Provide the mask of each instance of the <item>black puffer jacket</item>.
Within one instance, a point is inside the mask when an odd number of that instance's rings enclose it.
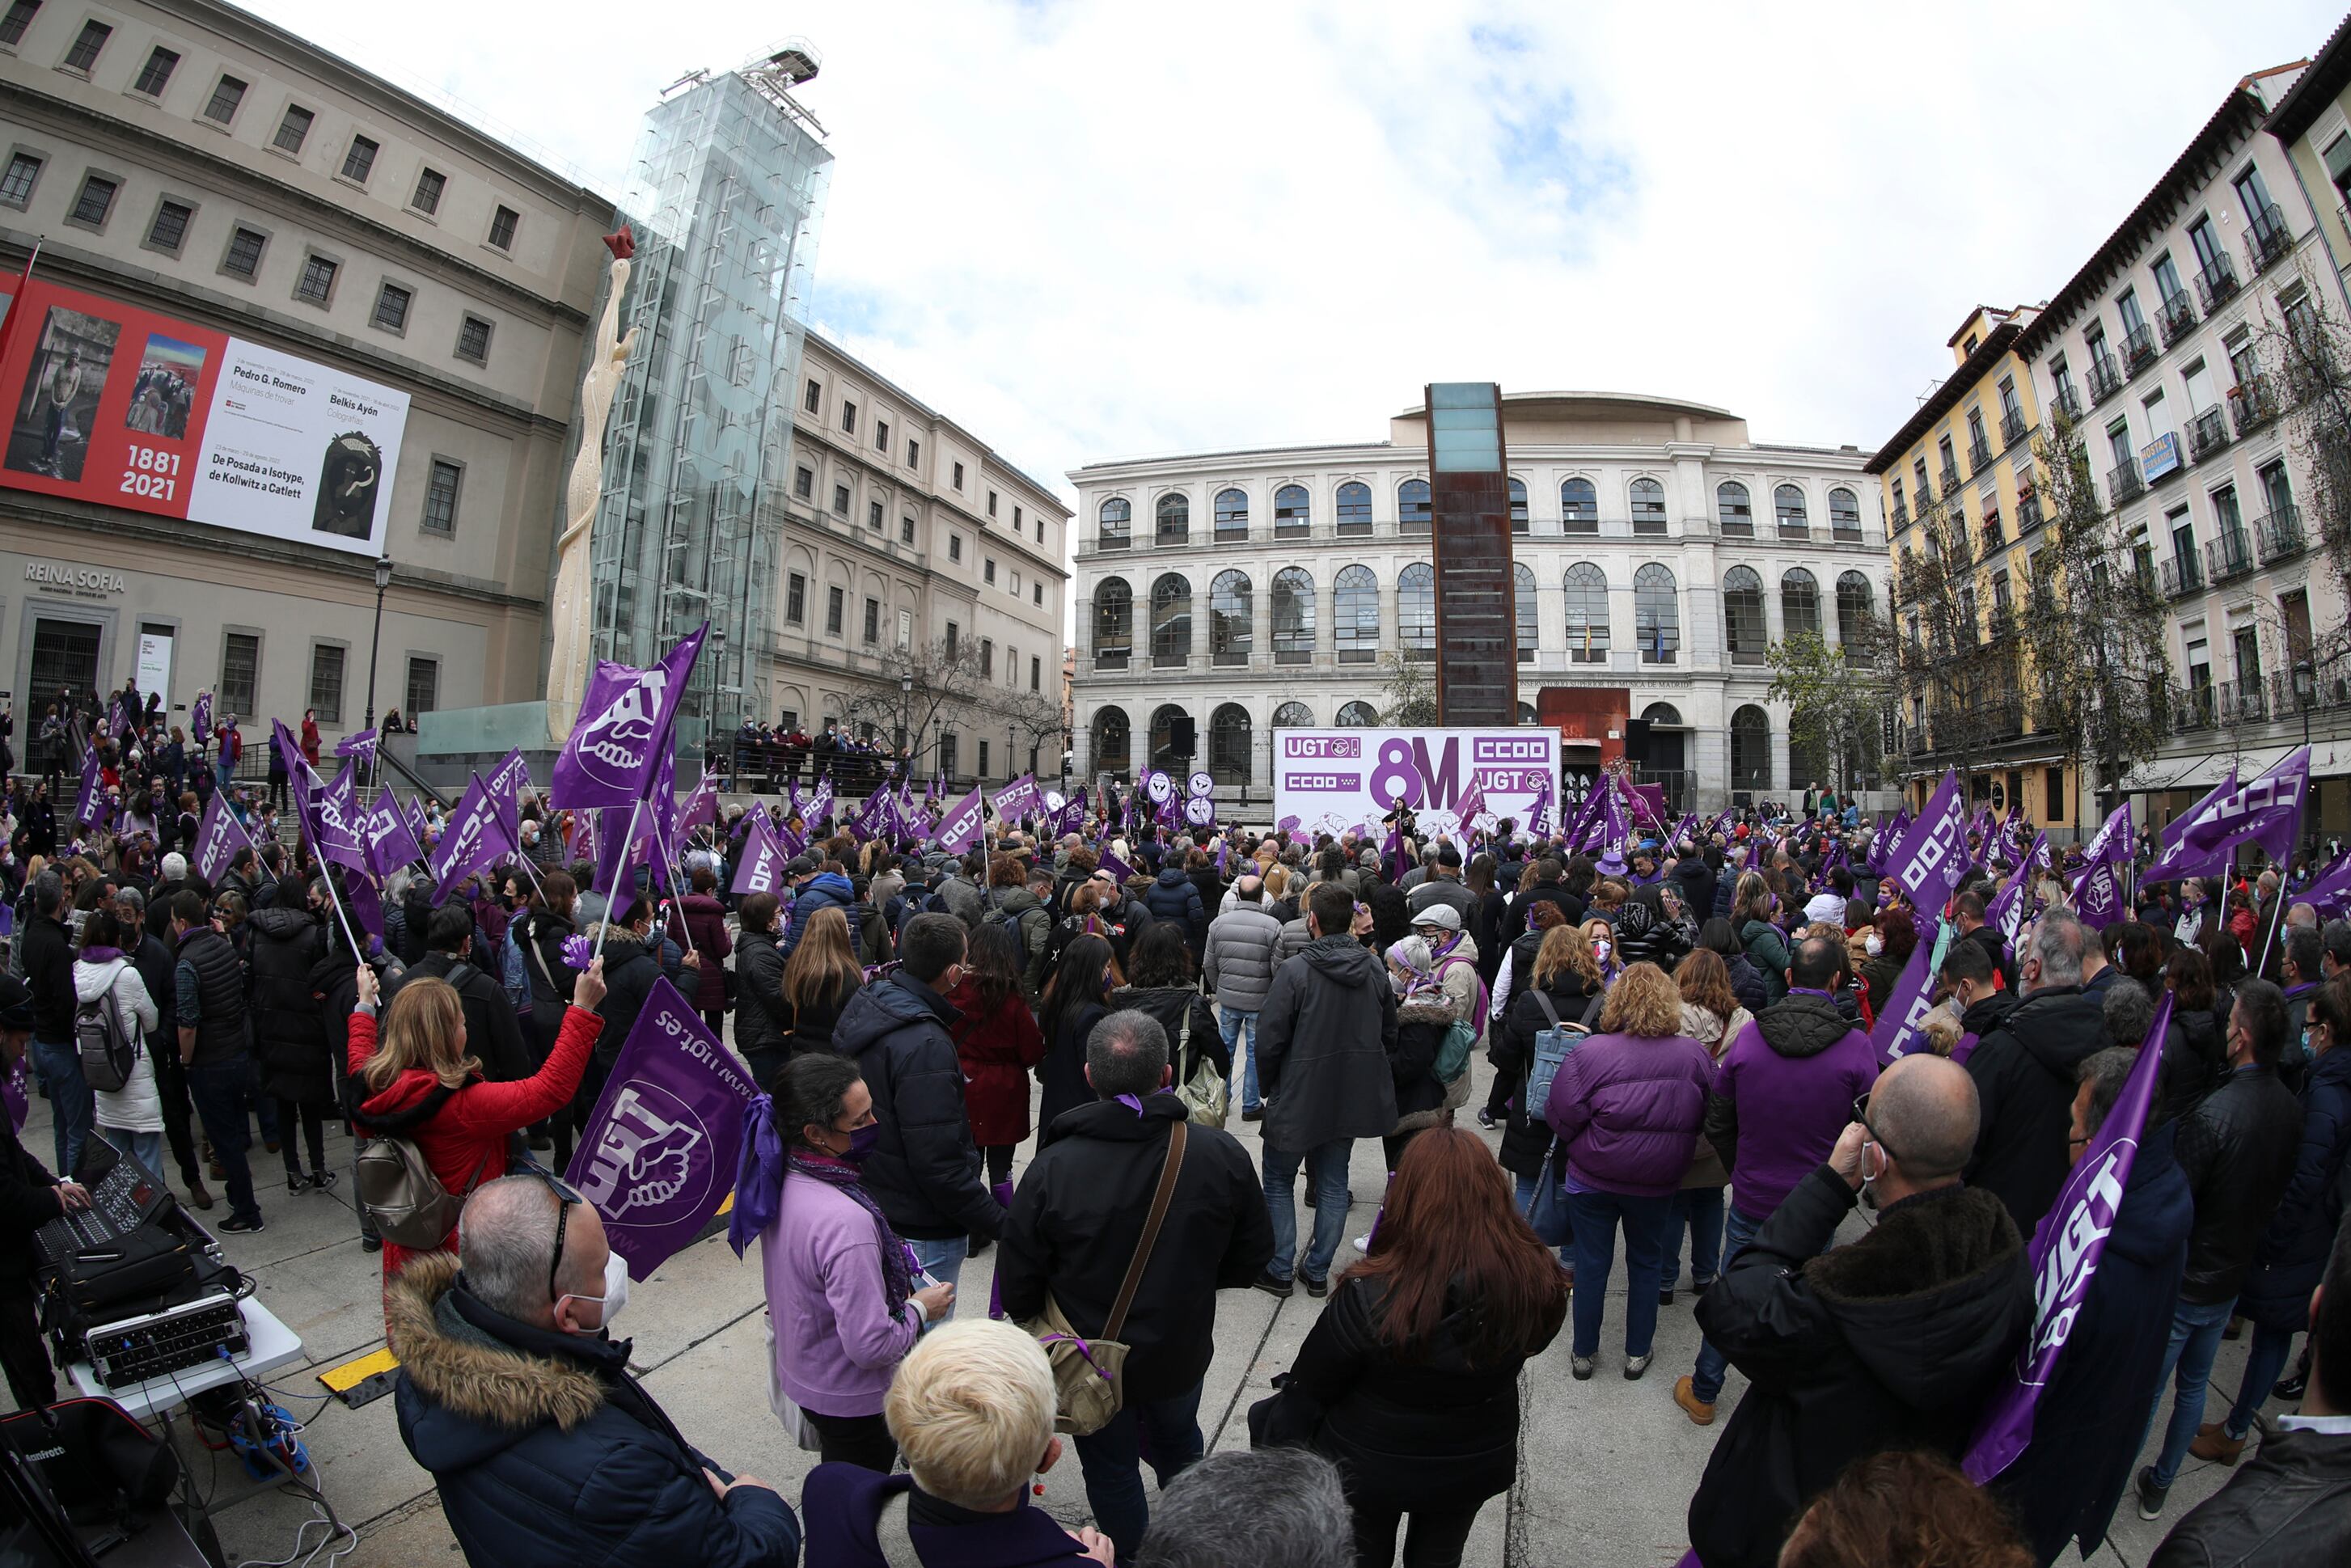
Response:
[[[1711,916],[1714,905],[1717,876],[1699,855],[1688,855],[1677,860],[1671,877],[1677,886],[1686,915],[1695,921],[1702,921]]]
[[[2351,1150],[2351,1050],[2329,1049],[2311,1063],[2301,1096],[2305,1111],[2294,1174],[2270,1219],[2240,1295],[2238,1312],[2262,1326],[2297,1332],[2308,1327],[2309,1297],[2321,1281],[2344,1209],[2344,1173]]]
[[[1980,1130],[1963,1179],[1972,1187],[1991,1191],[2002,1200],[2020,1231],[2029,1235],[2055,1199],[2070,1168],[2068,1138],[2079,1063],[2109,1044],[2101,997],[2067,985],[2038,990],[2026,998],[1996,1029],[1981,1038],[1965,1065],[1980,1093]]]
[[[1513,1084],[1498,1160],[1516,1176],[1535,1176],[1551,1152],[1554,1136],[1539,1105],[1531,1115],[1521,1089],[1533,1059],[1535,1036],[1552,1025],[1533,994],[1531,959],[1527,967],[1528,987],[1513,992],[1501,1026],[1489,1031],[1489,1059],[1494,1068],[1497,1081]],[[1562,1026],[1574,1026],[1582,1020],[1599,993],[1573,971],[1563,968],[1553,974],[1544,990]]]
[[[1177,865],[1172,863],[1160,871],[1142,902],[1154,919],[1181,921],[1189,947],[1196,959],[1205,943],[1207,922],[1207,908],[1199,890]]]
[[[2237,1298],[2254,1252],[2294,1171],[2305,1115],[2304,1104],[2282,1085],[2274,1068],[2247,1066],[2237,1069],[2181,1121],[2177,1144],[2178,1157],[2195,1201],[2196,1216],[2181,1295],[2187,1302],[2209,1305]]]
[[[576,932],[572,919],[542,907],[526,911],[509,933],[523,944],[523,965],[532,1000],[528,1027],[525,1031],[534,1064],[543,1064],[552,1051],[577,976],[567,967],[561,944]]]
[[[1194,986],[1126,987],[1113,992],[1111,1010],[1136,1009],[1145,1013],[1160,1024],[1166,1034],[1169,1062],[1181,1082],[1184,1071],[1178,1061],[1205,1054],[1229,1081],[1232,1057],[1207,998]]]
[[[1620,956],[1625,965],[1647,961],[1670,973],[1694,944],[1696,932],[1687,915],[1677,917],[1666,912],[1661,888],[1653,884],[1634,890],[1615,922]]]
[[[780,988],[785,962],[775,931],[754,931],[747,928],[738,933],[735,955],[737,991],[735,1017],[735,1048],[747,1058],[754,1052],[779,1052],[785,1048],[785,1010]]]
[[[1394,1131],[1398,1134],[1434,1125],[1449,1087],[1435,1075],[1434,1068],[1454,1019],[1452,1008],[1441,991],[1398,1003],[1396,1033],[1387,1053],[1399,1117]]]
[[[1802,1181],[1697,1303],[1698,1326],[1750,1383],[1713,1450],[1687,1516],[1691,1540],[1705,1568],[1770,1568],[1799,1511],[1855,1458],[1893,1448],[1922,1448],[1957,1460],[1983,1402],[1999,1383],[2033,1315],[2031,1279],[2023,1239],[1994,1196],[1959,1185],[1896,1202],[1861,1239],[1829,1250],[1834,1235],[1856,1201],[1846,1183],[1824,1165]]]
[[[583,1118],[593,1109],[622,1047],[663,972],[657,950],[617,926],[605,936],[602,952],[606,994],[595,1010],[605,1022],[573,1100],[575,1110]]]
[[[1733,992],[1740,1005],[1752,1014],[1760,1015],[1769,1004],[1770,991],[1761,972],[1743,951],[1724,957]]]
[[[2228,1072],[2224,1026],[2208,1010],[2175,1009],[2167,1031],[2157,1114],[2160,1120],[2182,1117],[2225,1080]]]
[[[266,1092],[281,1099],[322,1106],[334,1102],[337,1073],[329,1055],[326,1032],[319,1010],[312,976],[327,950],[323,924],[308,910],[275,907],[253,912],[247,920],[255,1036]]]
[[[1347,936],[1322,936],[1281,966],[1259,1016],[1257,1043],[1259,1082],[1267,1108],[1262,1134],[1277,1149],[1303,1153],[1338,1139],[1387,1134],[1397,1119],[1393,1082],[1387,1061],[1396,1031],[1395,998],[1381,960]]]
[[[1004,1213],[982,1180],[979,1156],[970,1134],[960,1064],[949,1029],[958,1014],[936,991],[902,971],[852,996],[833,1032],[834,1049],[856,1060],[872,1093],[880,1138],[862,1167],[863,1184],[898,1235],[909,1239],[937,1240],[967,1234],[993,1238],[1000,1232]]]

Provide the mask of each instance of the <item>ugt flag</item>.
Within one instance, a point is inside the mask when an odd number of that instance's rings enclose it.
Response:
[[[1917,929],[1917,941],[1913,952],[1888,994],[1886,1005],[1879,1010],[1870,1037],[1883,1064],[1908,1052],[1923,1039],[1921,1021],[1934,1006],[1934,977],[1929,970],[1939,923],[1932,915],[1921,912]]]
[[[649,793],[660,758],[668,752],[676,711],[708,629],[707,622],[680,642],[653,667],[641,669],[600,659],[591,675],[576,724],[553,765],[549,800],[556,808],[628,807]]]
[[[2032,1328],[2017,1356],[2009,1382],[1988,1403],[1961,1465],[1965,1475],[1980,1486],[1997,1476],[2022,1452],[2032,1437],[2035,1406],[2053,1373],[2087,1295],[2118,1212],[2153,1101],[2173,998],[2168,991],[2161,999],[2125,1087],[2069,1176],[2056,1201],[2037,1227],[2029,1252],[2036,1301]]]
[[[2152,883],[2224,871],[2240,843],[2257,843],[2272,862],[2283,862],[2298,831],[2308,783],[2311,749],[2305,745],[2294,750],[2260,776],[2231,791],[2207,798],[2179,827],[2177,838],[2147,871],[2145,880]]]
[[[757,1093],[753,1082],[665,977],[657,979],[589,1118],[567,1176],[601,1217],[611,1247],[627,1260],[632,1276],[642,1280],[695,1238],[730,1192],[741,1151],[743,1108]]]
[[[2085,868],[2073,888],[2076,911],[2094,932],[2126,915],[2118,868],[2128,862],[2134,840],[2130,802],[2126,800],[2118,810],[2108,816],[2087,849]]]

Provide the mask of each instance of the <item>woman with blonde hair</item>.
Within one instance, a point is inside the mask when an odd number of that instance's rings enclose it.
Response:
[[[810,916],[783,968],[780,986],[782,1044],[787,1058],[814,1050],[832,1050],[834,1026],[850,998],[863,985],[863,971],[853,952],[847,916],[839,907],[825,907]]]
[[[552,1051],[534,1077],[517,1082],[484,1081],[479,1061],[468,1054],[464,1009],[457,992],[441,978],[423,975],[404,982],[383,1012],[379,1038],[377,976],[365,963],[356,967],[357,999],[348,1023],[348,1106],[362,1136],[396,1136],[413,1142],[445,1190],[460,1198],[483,1182],[506,1175],[512,1135],[569,1103],[603,1024],[594,1010],[605,991],[601,957],[580,974]],[[414,1251],[387,1239],[381,1249],[385,1280],[402,1273]],[[435,1249],[454,1250],[455,1227]]]
[[[1626,1379],[1640,1378],[1651,1360],[1666,1227],[1699,1134],[1715,1067],[1706,1046],[1682,1032],[1682,997],[1670,977],[1652,964],[1633,964],[1607,992],[1599,1029],[1569,1054],[1553,1081],[1545,1116],[1562,1146],[1579,1287],[1575,1292],[1572,1375],[1587,1381],[1593,1372],[1617,1227],[1624,1227],[1627,1267]]]
[[[1712,1144],[1700,1135],[1667,1222],[1658,1298],[1661,1306],[1670,1304],[1678,1275],[1683,1231],[1688,1232],[1693,1293],[1703,1292],[1719,1272],[1725,1221],[1725,1191],[1729,1179],[1727,1169]],[[1717,1063],[1737,1036],[1755,1019],[1737,1000],[1727,967],[1719,953],[1700,946],[1685,957],[1674,976],[1682,1001],[1682,1033],[1701,1042]]]

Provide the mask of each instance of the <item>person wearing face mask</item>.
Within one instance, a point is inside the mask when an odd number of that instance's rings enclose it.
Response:
[[[1979,944],[1955,941],[1949,946],[1938,976],[1946,1004],[1959,1024],[1960,1035],[1949,1055],[1956,1063],[1964,1065],[1981,1039],[1999,1029],[2019,1004],[2016,996],[1998,987],[1991,961]]]
[[[845,1462],[888,1473],[897,1450],[882,1412],[893,1374],[928,1322],[945,1318],[956,1300],[952,1277],[925,1285],[912,1254],[863,1183],[862,1174],[881,1138],[874,1097],[854,1061],[825,1051],[792,1057],[777,1077],[772,1095],[759,1097],[747,1109],[747,1173],[739,1186],[728,1238],[739,1252],[757,1235],[773,1341],[773,1386],[816,1436],[823,1462]]]
[[[628,1273],[594,1208],[561,1181],[538,1172],[491,1180],[471,1195],[461,1216],[457,1253],[424,1256],[388,1291],[389,1342],[402,1364],[394,1395],[401,1437],[416,1461],[432,1473],[447,1521],[469,1563],[507,1568],[566,1568],[590,1562],[610,1568],[786,1568],[797,1559],[801,1533],[793,1510],[767,1482],[730,1473],[695,1448],[627,1368],[632,1344],[610,1333],[628,1300]]]
[[[1956,1461],[1966,1447],[1983,1400],[2001,1383],[2032,1318],[2032,1281],[2025,1242],[1998,1198],[1959,1182],[1979,1126],[1975,1089],[1965,1070],[1931,1055],[1908,1055],[1893,1063],[1855,1106],[1826,1162],[1802,1178],[1696,1306],[1704,1333],[1751,1382],[1712,1452],[1687,1513],[1691,1540],[1703,1568],[1761,1568],[1773,1563],[1797,1513],[1855,1458],[1892,1449],[1926,1449]],[[1857,1201],[1876,1213],[1876,1224],[1859,1239],[1830,1249],[1831,1240]]]

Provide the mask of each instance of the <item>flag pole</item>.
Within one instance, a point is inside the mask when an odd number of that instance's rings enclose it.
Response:
[[[356,940],[350,922],[336,888],[336,880],[330,872],[331,862],[320,856],[319,876],[328,888],[330,899],[352,951],[361,962],[365,961],[367,949]]]
[[[632,804],[632,813],[625,833],[621,857],[622,864],[625,870],[630,847],[633,842],[635,830],[644,800],[641,794]],[[612,889],[605,890],[607,904],[606,918],[601,923],[593,956],[600,958],[611,926],[617,912],[611,907]]]

